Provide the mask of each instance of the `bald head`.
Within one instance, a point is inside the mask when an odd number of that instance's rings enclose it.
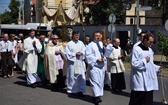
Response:
[[[113,43],[117,48],[120,44],[120,39],[118,38],[115,38],[113,41]]]
[[[23,34],[21,33],[19,33],[19,38],[23,38]]]
[[[6,33],[3,35],[3,38],[6,42],[9,38],[7,33]]]

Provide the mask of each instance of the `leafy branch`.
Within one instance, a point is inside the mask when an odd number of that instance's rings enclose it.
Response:
[[[158,36],[158,43],[159,41],[158,46],[159,52],[160,50],[165,57],[166,57],[166,61],[168,61],[168,36],[164,35],[163,35],[159,30],[157,34]]]

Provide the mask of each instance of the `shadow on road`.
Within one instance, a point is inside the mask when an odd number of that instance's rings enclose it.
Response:
[[[114,94],[119,95],[121,95],[126,97],[130,97],[130,93],[123,91],[122,92],[116,93]],[[112,94],[113,94],[113,93],[112,92]]]
[[[19,76],[16,78],[26,81],[26,77],[24,76]]]
[[[24,81],[17,81],[13,83],[19,85],[20,85],[28,87],[27,83]]]
[[[163,104],[160,102],[153,102],[153,105],[165,105],[167,104]]]
[[[71,98],[78,99],[92,103],[93,103],[92,98],[90,95],[86,95],[86,94],[83,96],[82,97],[74,94],[72,95],[73,94],[68,94],[68,97]]]
[[[130,93],[128,92],[123,91],[121,92],[112,92],[110,88],[106,88],[108,89],[104,89],[104,91],[110,91],[112,94],[125,96],[126,97],[130,97]]]

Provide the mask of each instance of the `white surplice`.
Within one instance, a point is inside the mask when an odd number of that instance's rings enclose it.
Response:
[[[66,51],[65,49],[66,53],[67,61],[67,92],[70,93],[85,92],[86,81],[85,80],[85,73],[86,69],[85,64],[83,60],[85,59],[85,46],[82,41],[78,40],[79,41],[73,41],[73,40],[69,42],[68,43],[66,47]],[[77,52],[81,52],[84,54],[78,57],[76,55]]]
[[[130,86],[131,90],[138,91],[145,91],[158,90],[158,85],[157,74],[158,69],[159,71],[160,66],[155,65],[153,61],[153,54],[154,54],[151,48],[148,49],[150,50],[142,50],[141,47],[137,46],[134,49],[134,50],[132,54],[132,58],[131,62],[132,68],[131,66],[131,71]],[[145,57],[146,57],[149,56],[150,58],[150,60],[147,64]]]
[[[110,55],[109,56],[111,64],[111,68],[110,69],[111,73],[120,73],[125,71],[125,68],[123,63],[121,59],[118,59],[118,58],[121,54],[121,49],[119,46],[118,49],[114,48],[112,49],[114,49]]]
[[[105,67],[106,59],[104,56],[105,61],[104,59],[104,62],[98,62],[97,60],[103,57],[101,52],[99,51],[100,49],[98,47],[97,43],[99,43],[101,49],[103,49],[103,43],[101,42],[95,42],[93,41],[87,46],[86,51],[86,58],[89,68],[89,78],[93,94],[93,97],[103,96],[103,89],[104,83]]]
[[[41,81],[40,80],[40,77],[39,79],[38,75],[35,74],[37,73],[38,59],[37,52],[40,53],[42,48],[42,46],[40,42],[37,38],[34,37],[34,38],[29,37],[25,39],[24,42],[24,50],[26,55],[27,53],[27,57],[25,58],[26,60],[26,65],[27,69],[26,67],[27,73],[27,83],[30,84],[37,82]],[[33,47],[33,41],[37,42],[36,43],[35,47],[37,48]]]

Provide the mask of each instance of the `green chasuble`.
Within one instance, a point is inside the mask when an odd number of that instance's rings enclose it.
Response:
[[[38,65],[37,74],[40,76],[46,77],[45,76],[44,63],[44,61],[42,57],[39,55],[44,54],[45,50],[43,41],[42,43],[41,41],[42,49],[41,51],[38,55]]]

